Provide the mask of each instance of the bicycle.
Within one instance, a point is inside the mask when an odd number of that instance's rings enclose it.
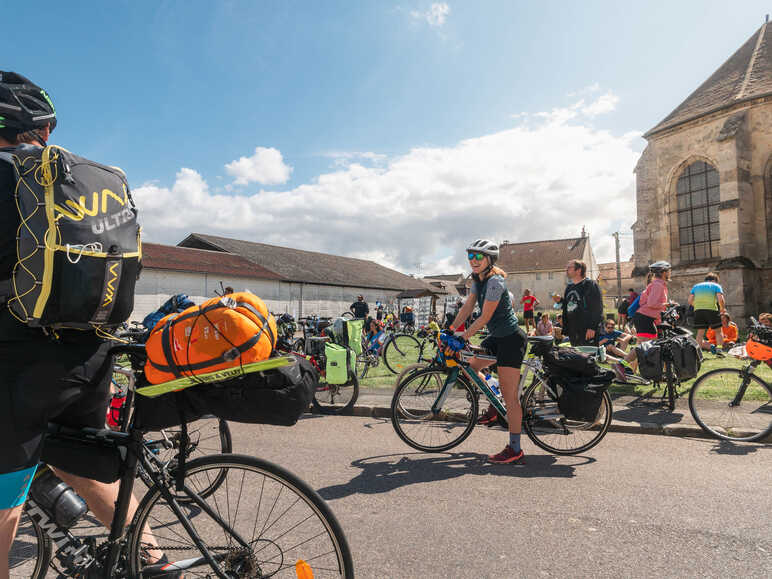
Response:
[[[701,428],[710,435],[723,440],[748,442],[761,440],[772,434],[772,391],[770,384],[754,373],[763,361],[770,366],[770,360],[750,359],[752,360],[741,368],[719,368],[708,372],[699,377],[694,383],[689,394],[689,408],[694,419]],[[760,324],[752,317],[750,333],[767,343],[772,341],[772,329]]]
[[[354,577],[353,564],[346,538],[335,516],[321,497],[302,480],[279,466],[255,457],[232,454],[207,456],[180,462],[176,470],[171,470],[148,449],[142,431],[134,428],[132,420],[125,432],[87,428],[71,429],[51,425],[49,436],[112,448],[125,457],[115,512],[108,539],[100,544],[94,537],[77,538],[69,529],[61,529],[34,500],[28,500],[22,519],[23,524],[11,549],[10,563],[14,576],[44,578],[54,553],[66,576],[131,578],[164,576],[176,571],[183,571],[186,577],[203,576],[223,579],[265,577]],[[146,471],[153,484],[141,500],[130,524],[126,526],[129,504],[139,465]],[[113,347],[112,352],[144,356],[143,346],[132,345]],[[150,562],[163,554],[171,560],[162,569]],[[221,476],[225,482],[212,491],[210,482]]]
[[[437,344],[435,337],[424,330],[419,330],[417,337],[409,334],[397,333],[390,334],[382,349],[385,366],[394,374],[399,374],[406,366],[416,363],[430,362],[436,356]]]
[[[506,411],[502,395],[494,393],[486,381],[482,380],[470,366],[468,360],[475,356],[495,358],[474,353],[469,350],[452,352],[453,339],[442,335],[443,344],[452,344],[449,348],[441,348],[436,359],[429,366],[407,373],[396,388],[391,405],[391,422],[398,436],[411,447],[424,452],[444,452],[460,444],[471,434],[479,418],[479,399],[481,393],[495,409],[500,423],[506,425]],[[530,336],[527,341],[532,345],[533,357],[524,360],[519,388],[525,434],[539,447],[553,454],[568,455],[581,453],[597,445],[609,431],[612,415],[612,401],[605,388],[598,388],[594,395],[599,398],[599,404],[591,419],[568,418],[561,409],[565,388],[550,378],[539,357],[552,347],[553,338],[549,336]]]

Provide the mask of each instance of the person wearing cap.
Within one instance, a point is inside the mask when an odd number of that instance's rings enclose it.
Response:
[[[369,312],[369,308],[368,304],[364,300],[364,296],[360,294],[357,297],[357,301],[352,303],[349,309],[353,314],[355,318],[359,318],[364,319],[368,316]]]
[[[484,327],[488,329],[489,336],[480,345],[494,356],[498,370],[499,384],[506,406],[509,429],[509,442],[502,451],[487,458],[492,462],[502,464],[523,464],[524,454],[520,445],[522,410],[517,395],[520,376],[520,369],[526,350],[526,335],[519,326],[514,310],[510,293],[507,289],[504,280],[506,273],[494,265],[499,256],[499,247],[495,242],[479,238],[467,248],[467,255],[472,271],[473,282],[470,293],[450,327],[452,332],[471,317],[476,305],[480,310],[480,315],[462,334],[463,340],[468,340]],[[474,357],[469,364],[484,378],[480,371],[492,364],[493,360]]]

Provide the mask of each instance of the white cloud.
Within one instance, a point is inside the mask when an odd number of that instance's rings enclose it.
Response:
[[[567,96],[571,98],[578,96],[584,96],[595,93],[601,90],[601,87],[599,83],[595,82],[580,89],[576,91],[568,92]]]
[[[635,217],[633,168],[639,154],[634,148],[639,132],[618,136],[579,121],[583,117],[551,113],[503,131],[465,140],[450,147],[420,147],[371,167],[355,163],[321,175],[313,181],[285,191],[263,191],[228,195],[212,191],[201,175],[191,168],[180,169],[171,188],[147,183],[134,191],[147,241],[175,243],[194,231],[375,260],[407,272],[416,272],[418,263],[422,263],[422,274],[465,271],[464,249],[470,238],[487,237],[497,240],[525,241],[578,236],[584,224],[590,234],[598,260],[613,261],[612,231],[628,232]],[[623,255],[631,255],[631,237],[624,238]]]
[[[333,151],[322,154],[322,156],[333,159],[334,167],[346,167],[358,161],[366,161],[375,164],[383,162],[388,157],[385,155],[372,152],[348,151]]]
[[[425,21],[432,27],[437,28],[442,27],[445,23],[448,15],[450,14],[451,10],[447,3],[441,2],[443,3],[432,3],[429,9],[423,12],[419,11],[411,11],[411,16],[416,20]]]
[[[582,106],[581,110],[583,114],[589,117],[594,117],[598,115],[610,112],[615,110],[616,106],[619,101],[619,97],[609,91],[600,96],[588,105]]]
[[[225,165],[226,172],[235,178],[234,184],[242,186],[254,182],[264,185],[274,185],[287,183],[293,168],[284,163],[281,152],[274,148],[256,147],[254,154],[250,157],[242,157]]]

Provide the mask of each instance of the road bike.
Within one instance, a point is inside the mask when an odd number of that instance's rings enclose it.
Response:
[[[714,437],[725,440],[746,442],[762,440],[772,435],[772,391],[769,383],[755,373],[763,362],[770,365],[770,361],[752,359],[741,368],[721,368],[710,371],[699,377],[694,383],[689,394],[689,408],[694,419],[703,430]],[[759,324],[755,319],[751,318],[750,332],[767,343],[772,342],[772,329]],[[740,347],[737,356],[747,358],[744,347]]]
[[[407,372],[397,386],[391,402],[391,422],[398,436],[411,447],[424,452],[442,452],[453,448],[465,440],[472,432],[479,418],[479,402],[481,393],[497,411],[499,422],[506,426],[506,410],[501,395],[494,392],[486,381],[481,379],[468,363],[471,358],[477,356],[495,359],[466,349],[452,352],[453,347],[441,347],[435,360],[428,366]],[[568,417],[564,403],[568,396],[565,386],[552,379],[539,358],[552,347],[552,336],[533,336],[528,338],[534,356],[524,361],[519,388],[519,393],[523,414],[523,428],[530,439],[539,447],[553,454],[570,455],[587,451],[599,443],[607,433],[612,420],[612,402],[605,385],[588,382],[587,387],[597,407],[590,411],[591,417]],[[443,344],[453,344],[454,338],[442,335]],[[462,342],[459,348],[468,348]]]
[[[30,499],[26,504],[18,534],[11,548],[9,559],[12,577],[43,578],[55,558],[62,577],[115,578],[160,577],[182,571],[186,577],[217,577],[223,579],[267,577],[354,577],[353,564],[347,541],[340,525],[325,501],[307,484],[283,468],[255,457],[233,454],[218,454],[180,462],[173,471],[148,449],[143,431],[133,428],[133,420],[125,432],[87,428],[72,429],[51,425],[48,440],[62,439],[112,449],[124,458],[116,508],[108,538],[100,542],[95,536],[79,537],[66,528],[60,528],[51,515]],[[129,503],[139,466],[145,470],[152,483],[127,526]],[[113,348],[113,353],[144,355],[143,346],[126,345]],[[161,568],[156,562],[163,554],[170,561]],[[213,490],[211,482],[219,477],[225,481]]]

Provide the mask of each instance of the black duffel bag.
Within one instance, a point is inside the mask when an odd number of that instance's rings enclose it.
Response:
[[[550,375],[560,377],[590,377],[598,375],[601,371],[594,358],[582,352],[570,347],[563,348],[552,348],[542,354],[543,363],[544,367]]]
[[[576,421],[591,422],[596,421],[603,399],[603,394],[608,388],[614,377],[614,373],[609,371],[602,371],[591,377],[561,377],[555,381],[559,391],[558,400],[558,406],[560,411],[567,419]]]
[[[297,358],[295,363],[272,370],[252,373],[220,383],[202,384],[152,398],[137,395],[135,401],[134,426],[145,431],[156,430],[179,425],[184,421],[191,422],[204,416],[211,415],[227,421],[291,426],[295,424],[302,413],[308,410],[318,381],[318,373],[311,363],[303,358]]]

